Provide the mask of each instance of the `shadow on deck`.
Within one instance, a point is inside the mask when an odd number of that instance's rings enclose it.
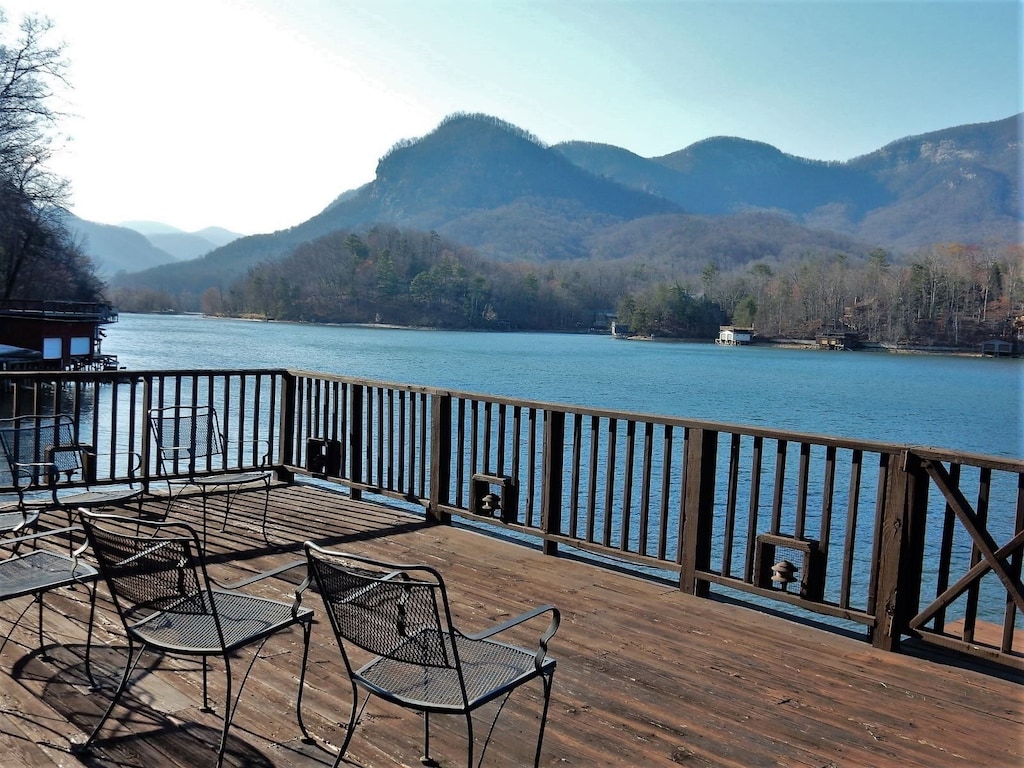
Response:
[[[442,571],[449,584],[458,625],[471,632],[540,603],[552,602],[562,609],[563,624],[549,651],[559,661],[542,760],[543,766],[1020,766],[1024,755],[1024,689],[1019,678],[902,654],[883,653],[860,641],[722,601],[695,598],[669,587],[452,527],[425,525],[423,518],[382,505],[354,501],[336,490],[300,484],[273,488],[267,542],[260,534],[261,493],[241,493],[235,498],[227,531],[220,533],[224,497],[211,498],[209,560],[213,574],[228,581],[296,559],[306,539],[398,562],[424,562]],[[3,765],[162,768],[213,765],[224,689],[219,664],[212,662],[212,692],[218,712],[201,712],[201,673],[195,662],[152,657],[125,708],[116,709],[93,753],[82,762],[70,753],[70,742],[82,741],[104,709],[124,660],[124,644],[105,589],[101,587],[93,661],[106,684],[99,692],[89,692],[83,668],[88,603],[82,588],[49,594],[45,616],[46,649],[38,649],[31,611],[13,630],[12,623],[29,599],[0,604],[0,663],[4,668],[0,738]],[[297,630],[271,639],[253,669],[232,728],[225,765],[282,768],[332,765],[334,754],[302,740],[293,714],[302,636]],[[418,766],[423,724],[414,714],[371,700],[342,765]],[[304,713],[311,730],[331,744],[341,742],[350,697],[333,637],[321,617],[315,627]],[[506,705],[483,755],[482,766],[531,765],[541,693],[539,682],[516,692]],[[464,720],[434,717],[431,749],[444,766],[464,765]],[[257,591],[290,599],[302,570],[262,584]],[[476,727],[478,755],[497,703],[481,709]],[[198,526],[198,499],[187,500],[171,514]],[[146,509],[162,512],[163,500],[152,498]],[[309,604],[322,615],[317,596],[308,595]]]

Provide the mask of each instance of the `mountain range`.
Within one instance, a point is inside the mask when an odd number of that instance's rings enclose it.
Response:
[[[227,285],[255,264],[284,256],[299,245],[340,230],[360,231],[381,224],[437,233],[474,248],[485,258],[507,261],[632,258],[698,270],[712,259],[721,268],[764,259],[784,260],[823,250],[863,255],[880,246],[898,255],[941,242],[997,244],[1022,242],[1020,186],[1022,114],[994,122],[961,126],[897,140],[874,152],[845,162],[815,161],[786,154],[767,144],[733,137],[710,138],[663,157],[644,158],[618,147],[581,141],[545,146],[523,129],[485,115],[454,114],[424,138],[399,143],[379,160],[374,181],[343,193],[323,211],[287,230],[235,239],[196,258],[149,267],[135,254],[135,271],[115,278],[116,286],[199,293],[210,285]],[[152,233],[148,244],[170,253],[169,240],[155,241]]]
[[[126,222],[119,225],[107,225],[82,219],[64,210],[63,221],[74,238],[92,258],[101,276],[108,279],[122,272],[136,272],[164,264],[192,260],[237,239],[242,236],[217,226],[190,233],[156,222]]]

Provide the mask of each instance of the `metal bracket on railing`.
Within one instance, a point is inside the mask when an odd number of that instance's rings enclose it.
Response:
[[[798,538],[794,536],[766,533],[757,535],[754,566],[755,585],[762,588],[786,591],[789,584],[795,582],[796,574],[801,574],[799,582],[799,596],[808,600],[820,601],[824,594],[825,554],[820,548],[818,540]],[[795,567],[789,559],[779,560],[780,550],[800,555],[801,563],[800,567]]]
[[[512,477],[501,475],[494,475],[475,473],[471,479],[469,506],[472,513],[483,516],[492,517],[499,517],[503,523],[517,522],[518,495],[516,485]]]
[[[324,438],[308,438],[306,442],[306,469],[315,475],[323,477],[331,476],[336,477],[341,477],[341,441]]]

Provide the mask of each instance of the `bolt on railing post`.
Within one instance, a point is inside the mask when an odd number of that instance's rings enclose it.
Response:
[[[546,537],[541,547],[544,554],[558,555],[558,543],[547,537],[561,533],[561,515],[563,488],[563,471],[565,440],[565,412],[545,409],[542,467],[542,489],[541,526]]]
[[[431,454],[429,500],[426,512],[428,522],[450,524],[451,514],[442,511],[442,506],[450,504],[451,460],[452,452],[452,396],[447,393],[433,393],[431,405]]]
[[[709,596],[710,582],[697,576],[697,571],[708,571],[711,563],[717,458],[718,432],[697,428],[687,429],[684,472],[682,536],[681,535],[682,557],[680,576],[680,589],[687,593],[703,597]]]
[[[881,650],[898,651],[902,634],[919,608],[921,589],[927,501],[929,479],[919,457],[910,452],[889,455],[885,498],[882,509],[877,562],[873,564],[876,569],[875,590],[872,601],[876,624],[868,631],[872,644]]]

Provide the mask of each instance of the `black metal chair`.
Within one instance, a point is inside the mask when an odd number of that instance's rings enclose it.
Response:
[[[304,649],[308,646],[313,611],[295,602],[278,601],[242,592],[238,589],[303,563],[295,563],[228,585],[221,585],[208,575],[199,538],[193,529],[184,524],[150,521],[81,511],[82,525],[123,625],[128,641],[128,657],[120,683],[103,715],[79,751],[88,751],[127,687],[133,672],[145,651],[202,657],[204,709],[210,710],[208,693],[207,656],[223,657],[227,678],[222,731],[216,765],[222,765],[230,725],[248,677],[263,645],[272,635],[299,623],[304,630]],[[237,691],[232,699],[231,659],[240,648],[256,646]]]
[[[426,566],[390,564],[351,554],[329,550],[306,541],[305,547],[310,573],[299,593],[311,584],[320,592],[339,645],[352,687],[352,707],[345,738],[334,766],[340,763],[348,747],[358,719],[360,687],[369,695],[375,695],[400,706],[424,713],[424,764],[436,765],[430,755],[429,714],[465,715],[468,731],[468,767],[473,765],[474,746],[472,713],[482,705],[508,695],[518,687],[537,677],[543,681],[544,698],[534,764],[538,766],[556,662],[546,655],[549,643],[559,626],[560,613],[553,605],[541,606],[477,634],[464,634],[453,625],[445,584],[439,572]],[[527,649],[491,639],[500,633],[548,612],[551,618],[535,649]],[[357,647],[375,657],[356,668],[351,653]],[[306,672],[304,658],[299,701],[299,722],[304,734],[312,739],[301,719],[301,694]],[[492,732],[501,711],[500,706],[491,725]]]
[[[95,608],[95,582],[98,577],[97,569],[81,559],[85,545],[69,556],[46,548],[38,548],[39,542],[57,540],[66,535],[70,536],[76,529],[70,527],[32,534],[0,542],[0,549],[9,549],[12,555],[0,561],[0,601],[29,596],[34,598],[12,623],[11,633],[34,603],[38,606],[38,647],[45,651],[43,632],[43,597],[48,592],[59,588],[81,585],[88,589],[90,606],[85,657],[85,671],[91,683],[93,679],[90,664],[93,619]],[[30,540],[35,547],[22,554],[17,554],[19,545]],[[0,644],[0,650],[5,646],[10,637],[10,632]]]
[[[74,523],[75,509],[84,508],[93,509],[124,506],[133,501],[141,502],[143,489],[134,485],[134,478],[140,469],[140,458],[134,454],[125,455],[128,482],[99,485],[95,479],[96,455],[91,446],[79,443],[74,422],[70,416],[32,414],[0,420],[0,442],[17,500],[12,499],[0,504],[0,533],[21,532],[36,524],[41,512],[50,509],[62,510],[67,514],[69,527]]]
[[[157,450],[157,474],[168,483],[168,514],[177,497],[190,485],[200,489],[202,501],[203,543],[206,541],[208,495],[219,487],[227,490],[225,514],[221,529],[225,530],[230,513],[232,494],[244,486],[262,484],[265,490],[261,529],[265,540],[270,487],[274,474],[271,469],[261,469],[269,463],[269,445],[262,441],[255,441],[253,446],[263,445],[263,451],[259,456],[259,470],[228,469],[228,443],[221,431],[216,409],[206,406],[171,406],[149,410],[149,419]]]

